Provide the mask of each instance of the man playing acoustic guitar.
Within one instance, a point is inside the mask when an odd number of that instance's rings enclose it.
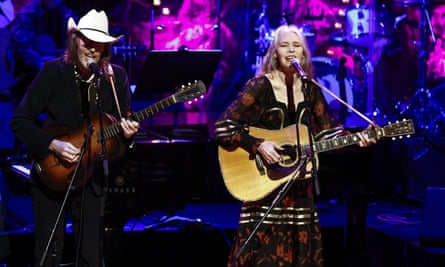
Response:
[[[21,102],[11,120],[10,126],[17,139],[24,143],[36,160],[31,173],[32,187],[31,191],[35,226],[35,266],[60,266],[62,255],[67,213],[71,212],[73,225],[76,266],[103,267],[103,261],[101,253],[102,233],[101,215],[105,198],[106,168],[105,159],[117,159],[132,142],[132,137],[138,130],[140,126],[138,122],[126,118],[131,114],[129,80],[124,68],[110,63],[110,47],[123,36],[113,37],[108,32],[109,22],[104,10],[99,12],[93,9],[80,19],[77,25],[71,17],[68,22],[68,41],[64,56],[45,62]],[[117,120],[117,125],[108,132],[100,130]],[[55,225],[59,214],[61,220]]]

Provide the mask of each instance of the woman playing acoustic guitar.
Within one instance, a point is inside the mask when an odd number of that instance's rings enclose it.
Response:
[[[300,125],[302,121],[302,111],[307,111],[310,124],[303,128],[299,127],[300,137],[307,136],[306,128],[311,128],[313,135],[321,139],[347,134],[329,110],[320,88],[309,82],[307,86],[307,97],[303,93],[301,73],[305,72],[309,81],[313,78],[311,56],[306,39],[295,25],[284,25],[277,29],[273,40],[266,54],[259,74],[247,82],[232,104],[223,112],[215,125],[215,136],[224,152],[220,153],[221,168],[226,184],[231,192],[237,191],[235,197],[243,201],[238,228],[234,238],[233,248],[229,256],[228,266],[285,267],[324,266],[320,224],[314,200],[314,173],[309,170],[300,172],[299,176],[284,195],[271,210],[258,229],[254,228],[257,222],[261,221],[274,201],[283,184],[283,177],[291,177],[298,169],[298,156],[285,150],[295,150],[293,144],[278,146],[279,130],[289,130],[285,137],[295,137],[295,125]],[[375,143],[376,138],[370,138],[364,133],[358,133],[354,135],[357,144],[365,146]],[[236,156],[240,150],[246,152],[244,158],[252,164],[251,171],[247,166],[241,165],[242,157]],[[302,72],[296,72],[295,61],[302,66]],[[225,168],[226,161],[232,163],[232,171]],[[279,164],[282,166],[276,169],[268,168]],[[254,236],[249,240],[251,232],[257,230]],[[227,180],[233,174],[233,180]],[[225,159],[223,153],[229,154]],[[253,181],[260,180],[257,185]],[[303,143],[309,140],[299,140]],[[240,174],[247,171],[247,175]],[[288,165],[290,171],[286,171]]]

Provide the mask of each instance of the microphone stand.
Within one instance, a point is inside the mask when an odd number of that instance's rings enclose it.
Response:
[[[61,206],[54,225],[51,232],[49,239],[40,261],[39,266],[43,267],[46,261],[50,245],[54,242],[53,241],[54,235],[56,230],[59,226],[63,211],[64,211],[67,201],[70,192],[73,187],[74,182],[81,163],[84,157],[86,149],[89,147],[89,143],[91,135],[93,131],[93,126],[89,125],[85,136],[80,155],[79,160],[76,164],[74,171],[71,178],[67,189]]]
[[[328,89],[313,79],[311,79],[311,82],[337,100],[342,104],[351,110],[359,116],[370,124],[376,127],[377,127],[376,123],[367,117],[362,113],[349,104],[339,97],[333,93]]]
[[[153,5],[150,9],[150,20],[151,24],[150,33],[150,51],[154,50],[155,48],[154,42],[155,40],[155,30],[156,28],[154,24],[155,22],[155,9]]]
[[[373,121],[366,117],[366,116],[333,93],[330,90],[323,86],[314,79],[312,78],[310,81],[324,91],[333,97],[337,100],[342,104],[351,110],[370,124],[374,126],[377,126]],[[294,59],[294,60],[291,61],[291,65],[296,69],[302,81],[303,87],[303,94],[306,100],[307,91],[307,87],[309,80],[307,75],[302,68],[298,61]],[[308,125],[309,130],[310,129],[310,125]]]
[[[104,131],[103,112],[101,103],[100,90],[100,80],[98,76],[95,81],[96,91],[96,105],[99,117],[100,132],[101,152],[100,159],[101,157],[103,172],[102,171],[101,188],[101,199],[99,221],[99,241],[98,254],[100,266],[103,259],[103,240],[105,204],[105,198],[104,194],[105,194],[108,186],[109,172],[108,160],[106,150],[106,139],[104,135]]]

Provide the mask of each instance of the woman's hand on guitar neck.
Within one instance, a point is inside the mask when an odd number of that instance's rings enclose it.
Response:
[[[79,160],[80,153],[80,149],[75,146],[69,142],[56,139],[54,139],[50,144],[49,149],[61,159],[71,163],[76,162]]]
[[[122,119],[120,122],[120,124],[122,128],[124,137],[126,138],[130,138],[133,135],[139,130],[140,126],[140,125],[138,122],[131,120],[123,118]]]
[[[377,142],[376,138],[369,138],[367,134],[365,133],[371,131],[375,126],[371,124],[369,124],[365,131],[359,132],[358,135],[361,140],[358,144],[359,144],[360,147],[366,147],[376,143]]]

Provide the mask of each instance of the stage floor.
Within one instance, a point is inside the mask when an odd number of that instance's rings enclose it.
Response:
[[[189,265],[200,266],[209,266],[203,255],[210,255],[213,260],[212,266],[224,266],[231,244],[232,238],[237,226],[240,203],[236,201],[227,202],[187,203],[184,209],[172,214],[161,212],[150,212],[142,216],[130,218],[122,229],[106,228],[104,254],[110,261],[109,266],[131,266],[140,262],[149,262],[151,266],[169,267]],[[323,233],[326,258],[326,267],[345,266],[363,267],[406,266],[403,262],[410,261],[410,257],[416,257],[414,266],[441,266],[445,253],[445,249],[439,248],[434,249],[422,247],[418,242],[419,230],[422,221],[423,203],[397,196],[368,204],[365,230],[366,240],[356,241],[365,243],[366,248],[361,255],[354,255],[355,263],[351,263],[346,237],[348,221],[347,209],[345,203],[332,199],[318,202],[319,212]],[[10,229],[0,234],[0,238],[8,239],[9,244],[5,251],[10,251],[10,255],[6,257],[5,262],[13,260],[14,264],[6,266],[25,266],[32,254],[32,225],[28,225],[20,229]],[[72,255],[65,256],[67,262],[72,261]],[[425,261],[434,265],[424,265]],[[26,201],[22,201],[21,205],[26,205]],[[396,261],[393,256],[402,259]],[[407,246],[411,252],[407,254]],[[70,224],[66,227],[70,231]],[[391,257],[387,254],[391,250]]]

